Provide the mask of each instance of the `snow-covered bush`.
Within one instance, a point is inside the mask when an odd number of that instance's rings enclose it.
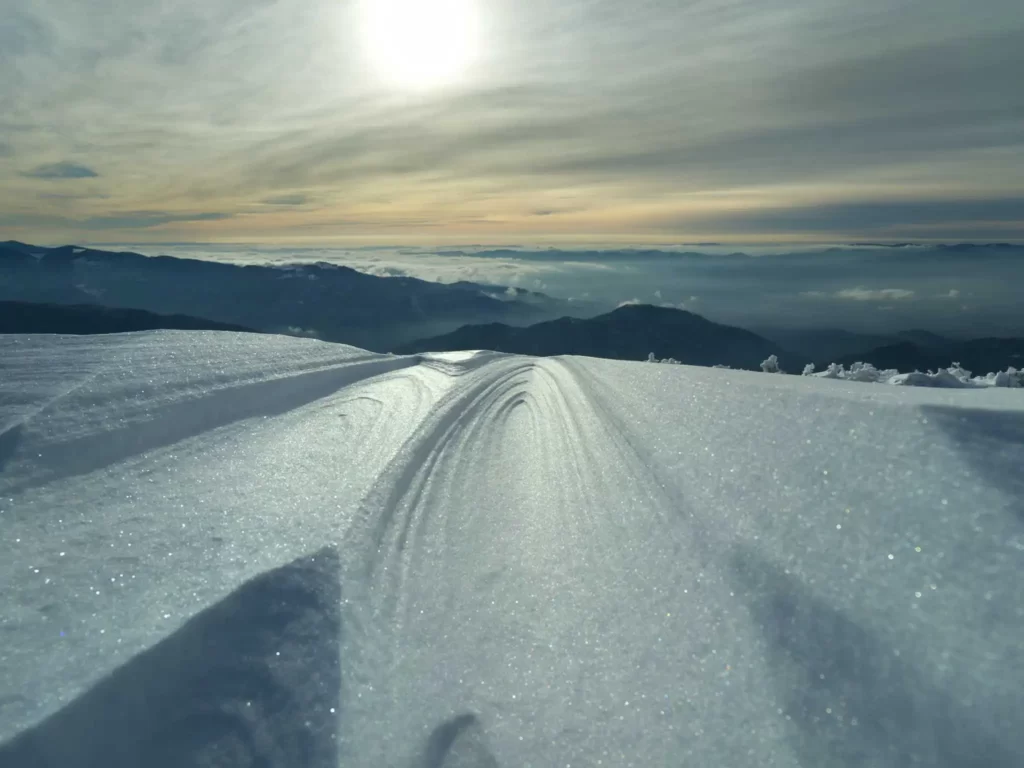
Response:
[[[879,370],[869,363],[855,362],[848,371],[842,364],[831,363],[823,372],[813,373],[813,367],[809,365],[810,373],[806,368],[804,375],[820,378],[838,379],[865,382],[878,382],[885,381],[899,372],[895,370]]]
[[[895,374],[896,376],[897,370],[880,370],[868,363],[857,362],[852,365],[845,378],[849,380],[873,383],[885,380]]]
[[[812,363],[808,363],[804,368],[802,372],[802,376],[813,376],[815,373],[815,365]]]
[[[768,373],[782,373],[777,355],[773,354],[761,363],[761,370]]]
[[[976,380],[983,382],[987,386],[1010,388],[1024,388],[1024,370],[1018,370],[1014,367],[1010,367],[1005,371],[990,373]]]
[[[651,363],[671,364],[676,365],[682,365],[681,361],[679,361],[673,358],[665,358],[659,360],[653,352],[650,352],[646,362]]]
[[[971,371],[965,369],[958,363],[954,363],[948,368],[926,373],[918,371],[910,373],[901,373],[894,369],[881,370],[868,363],[856,362],[848,370],[841,364],[832,363],[823,371],[815,373],[812,365],[805,367],[803,376],[874,383],[884,383],[901,386],[914,386],[938,388],[970,388],[993,387],[1019,388],[1024,387],[1024,372],[1011,367],[1005,371],[974,377]]]
[[[940,388],[972,388],[978,386],[968,380],[966,381],[954,375],[947,369],[942,369],[933,373],[916,372],[904,374],[899,374],[891,378],[888,383],[895,385]]]

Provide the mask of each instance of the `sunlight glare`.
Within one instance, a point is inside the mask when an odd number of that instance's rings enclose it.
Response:
[[[478,51],[478,20],[475,0],[364,0],[365,42],[370,58],[382,77],[394,85],[417,88],[432,87],[450,83],[465,76]]]

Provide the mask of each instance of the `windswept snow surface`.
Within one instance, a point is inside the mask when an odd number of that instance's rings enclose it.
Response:
[[[852,382],[566,357],[542,359],[476,353],[391,357],[309,340],[224,333],[156,332],[98,337],[0,336],[0,765],[7,766],[708,766],[1020,766],[1024,750],[1024,399],[1017,390],[956,391],[869,387]]]

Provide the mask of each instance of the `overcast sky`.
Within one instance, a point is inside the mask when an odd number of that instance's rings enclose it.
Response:
[[[1024,234],[1024,14],[1017,0],[417,0],[0,0],[0,236],[38,242],[473,243],[922,240],[1023,240]]]

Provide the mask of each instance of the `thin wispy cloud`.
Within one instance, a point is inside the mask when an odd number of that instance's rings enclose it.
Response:
[[[279,206],[299,206],[307,204],[310,200],[306,195],[300,194],[292,194],[290,195],[283,195],[266,198],[260,202],[266,205]]]
[[[96,178],[100,175],[90,167],[71,162],[63,161],[55,163],[43,164],[22,173],[24,177],[28,178],[46,180],[71,180]]]
[[[154,211],[137,211],[119,215],[92,217],[77,223],[84,229],[94,231],[129,229],[148,229],[175,223],[221,221],[231,218],[233,214],[211,212],[178,214]]]
[[[36,228],[52,232],[69,231],[73,230],[84,234],[88,241],[95,240],[97,232],[138,230],[153,229],[175,224],[199,222],[215,222],[231,219],[235,214],[214,212],[184,213],[175,213],[155,211],[133,211],[114,215],[77,218],[48,214],[24,213],[0,214],[0,226],[12,228]],[[51,242],[53,238],[39,238],[39,242]]]
[[[835,294],[836,298],[857,301],[889,301],[910,299],[914,297],[914,292],[910,290],[899,288],[886,288],[874,290],[862,287],[856,287],[839,291]]]

